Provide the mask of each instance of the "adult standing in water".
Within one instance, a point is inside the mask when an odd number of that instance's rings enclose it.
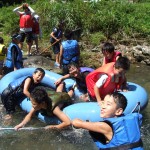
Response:
[[[26,3],[25,3],[20,6],[14,9],[13,12],[14,12],[18,15],[20,16],[20,31],[21,39],[19,45],[19,46],[22,51],[23,46],[23,42],[24,42],[26,36],[27,47],[28,51],[27,53],[29,57],[31,54],[32,37],[32,21],[33,23],[32,19],[35,13],[35,11]],[[23,9],[24,11],[22,12],[18,10]]]
[[[10,72],[14,71],[18,69],[23,68],[23,61],[22,54],[21,50],[18,45],[20,41],[21,37],[18,33],[14,34],[13,34],[11,38],[12,38],[12,41],[9,46],[7,53],[6,60],[4,64],[4,75]]]

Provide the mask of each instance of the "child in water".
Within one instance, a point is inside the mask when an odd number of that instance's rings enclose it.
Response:
[[[108,42],[107,42],[103,44],[102,49],[102,53],[104,56],[102,66],[108,63],[112,62],[116,62],[117,59],[121,56],[122,56],[121,52],[117,51],[115,51],[115,48],[113,44]]]
[[[72,121],[73,126],[77,128],[81,128],[89,130],[92,137],[94,141],[98,148],[99,149],[112,149],[114,150],[118,149],[122,150],[135,149],[143,150],[142,145],[141,137],[140,133],[140,129],[142,121],[142,115],[137,113],[131,113],[125,116],[123,113],[127,105],[127,100],[125,96],[123,94],[119,93],[112,93],[114,94],[109,94],[105,96],[104,100],[101,106],[101,110],[100,117],[103,118],[103,121],[97,122],[89,122],[83,121],[79,119],[76,119]],[[132,127],[133,130],[131,130],[131,125]]]
[[[10,83],[6,89],[2,92],[1,99],[4,106],[6,110],[7,115],[3,118],[7,120],[12,118],[12,115],[15,111],[15,107],[19,101],[19,100],[23,100],[26,97],[30,98],[30,93],[35,87],[36,85],[37,87],[45,75],[45,71],[41,68],[36,68],[32,76],[24,76]]]
[[[55,92],[54,90],[52,94],[52,91],[46,91],[44,88],[40,87],[36,87],[31,93],[30,98],[32,105],[32,107],[30,111],[26,116],[23,121],[19,124],[15,126],[15,129],[18,130],[26,125],[31,119],[34,114],[38,111],[45,111],[47,115],[53,116],[51,115],[53,115],[57,117],[62,121],[60,124],[56,125],[49,125],[45,127],[45,129],[49,129],[54,128],[61,129],[70,125],[71,123],[70,119],[65,115],[63,111],[61,111],[62,106],[67,103],[67,104],[71,102],[70,96],[67,93],[63,92]]]

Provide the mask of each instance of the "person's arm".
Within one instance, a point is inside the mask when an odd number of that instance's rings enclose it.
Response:
[[[34,108],[32,108],[28,114],[27,114],[22,122],[14,127],[16,131],[17,129],[18,131],[18,129],[23,127],[30,121],[32,117],[35,113],[36,112]]]
[[[7,54],[7,47],[5,45],[2,50],[3,55],[4,54]]]
[[[106,64],[105,61],[105,56],[103,59],[102,66]]]
[[[39,24],[39,39],[42,39],[42,30]]]
[[[60,129],[64,128],[70,125],[71,123],[71,121],[70,120],[64,112],[60,110],[59,106],[58,106],[53,110],[53,114],[57,117],[63,122],[57,125],[50,125],[45,127],[45,129],[51,129],[55,128]]]
[[[12,62],[14,70],[14,71],[18,69],[16,68],[15,64],[17,57],[18,53],[17,52],[17,48],[14,46],[12,46],[11,51]]]
[[[14,12],[18,15],[20,15],[24,13],[25,12],[18,11],[23,8],[23,5],[22,5],[18,7],[13,10],[13,12]]]
[[[67,74],[63,76],[57,80],[56,79],[55,85],[59,85],[62,81],[70,77],[70,74]]]
[[[123,92],[127,92],[129,90],[128,87],[126,76],[125,75],[123,76],[124,80],[122,83],[121,88]]]
[[[101,88],[104,84],[106,81],[108,77],[106,74],[102,74],[104,75],[101,75],[99,79],[94,86],[94,90],[95,96],[97,100],[97,101],[100,105],[102,100],[101,98],[100,91],[99,93],[99,88]]]
[[[87,130],[100,133],[105,135],[109,140],[112,138],[113,134],[112,128],[106,123],[104,122],[89,122],[83,121],[79,119],[76,119],[72,121],[72,125],[77,128],[87,129]]]
[[[117,61],[120,56],[117,56],[116,58],[116,62]]]
[[[59,61],[60,67],[62,65],[62,61],[63,49],[62,45],[61,44],[60,49]]]
[[[56,27],[53,31],[54,32],[51,32],[50,36],[55,40],[54,43],[55,41],[59,42],[61,40],[56,37],[55,36],[55,32],[57,32],[57,31]]]
[[[29,88],[31,84],[31,78],[27,78],[24,83],[23,92],[26,96],[30,98],[30,95]]]
[[[28,9],[30,10],[32,18],[33,16],[34,18],[35,12],[28,4]]]

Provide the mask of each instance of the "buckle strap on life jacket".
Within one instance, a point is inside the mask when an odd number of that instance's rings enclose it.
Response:
[[[98,150],[128,150],[133,148],[142,147],[143,147],[143,143],[141,139],[139,141],[129,144],[117,146],[118,147],[106,148],[101,148]]]

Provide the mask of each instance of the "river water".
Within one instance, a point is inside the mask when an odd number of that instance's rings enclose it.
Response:
[[[87,131],[82,129],[75,129],[69,128],[71,129],[61,130],[63,131],[56,130],[52,130],[46,131],[41,129],[33,130],[22,130],[17,132],[13,130],[0,130],[0,150],[13,150],[11,149],[20,150],[73,150],[95,150],[97,149],[89,135]],[[132,65],[130,70],[127,74],[127,78],[129,82],[134,82],[142,86],[147,90],[148,94],[150,93],[150,66],[146,66],[141,64],[136,64],[138,65]],[[150,148],[150,104],[148,104],[148,105],[144,111],[142,112],[143,116],[143,124],[141,130],[142,139],[144,144],[144,148],[145,150],[149,150]],[[6,127],[10,126],[12,127],[19,123],[23,118],[25,115],[25,113],[21,111],[17,112],[11,124],[2,121],[2,116],[4,115],[4,111],[0,111],[0,126]],[[45,124],[39,121],[35,118],[33,118],[33,119],[28,125],[28,126],[37,127],[45,126]]]

